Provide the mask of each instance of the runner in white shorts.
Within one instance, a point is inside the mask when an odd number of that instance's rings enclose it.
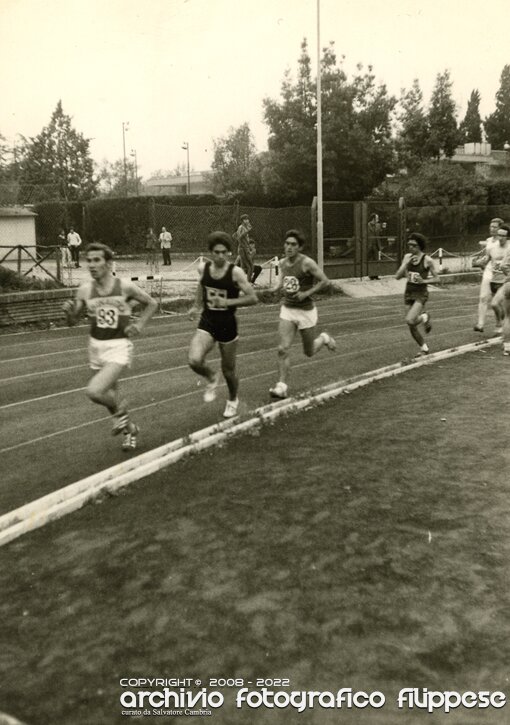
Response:
[[[284,246],[285,258],[279,261],[280,273],[277,289],[282,291],[279,327],[278,366],[279,379],[275,386],[270,389],[270,395],[275,398],[286,398],[288,393],[287,379],[290,368],[290,349],[296,333],[300,332],[304,354],[308,357],[314,356],[324,345],[331,351],[336,350],[336,343],[333,337],[326,332],[317,333],[318,316],[312,295],[327,287],[330,283],[327,277],[314,260],[302,253],[304,238],[298,230],[293,229],[286,232]]]
[[[157,304],[148,294],[131,282],[119,279],[112,274],[113,252],[108,246],[93,242],[86,250],[87,263],[92,279],[79,287],[75,301],[68,300],[63,306],[69,325],[75,325],[81,313],[86,309],[90,323],[89,354],[90,366],[94,373],[87,388],[87,394],[92,401],[106,407],[114,418],[113,434],[122,433],[122,448],[127,451],[136,449],[138,428],[130,419],[125,401],[119,401],[118,382],[121,374],[131,364],[133,345],[129,338],[139,334],[155,311]],[[139,302],[143,308],[139,319],[131,319],[131,300]]]

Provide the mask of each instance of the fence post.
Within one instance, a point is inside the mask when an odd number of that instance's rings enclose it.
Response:
[[[57,247],[56,250],[56,275],[59,282],[62,283],[62,251],[61,247]]]
[[[22,247],[21,245],[17,245],[17,272],[18,276],[21,276],[21,263],[22,251]]]
[[[443,251],[444,250],[440,247],[438,250],[438,255],[440,271],[442,269]]]

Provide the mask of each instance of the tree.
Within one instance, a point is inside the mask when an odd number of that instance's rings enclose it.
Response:
[[[104,159],[96,169],[98,185],[98,189],[100,196],[122,197],[136,194],[143,180],[138,176],[138,188],[137,184],[136,171],[134,162],[126,161],[126,169],[124,169],[124,164],[123,159],[119,159],[113,162]]]
[[[332,199],[356,199],[367,195],[385,176],[392,167],[392,150],[390,116],[396,100],[388,95],[385,85],[377,85],[370,66],[365,73],[361,65],[357,66],[357,75],[349,82],[342,67],[338,65],[332,42],[323,52],[321,63],[322,101],[323,179],[324,198]],[[280,100],[265,98],[264,103],[264,117],[270,131],[268,142],[269,150],[263,172],[263,181],[268,193],[285,197],[290,202],[309,203],[316,191],[316,128],[317,120],[316,83],[311,76],[311,65],[306,38],[302,43],[296,82],[292,81],[289,70],[284,76]]]
[[[462,142],[467,143],[481,143],[482,139],[482,122],[479,110],[480,101],[481,99],[479,91],[476,89],[472,91],[469,99],[465,116],[459,127],[459,135]]]
[[[487,137],[493,148],[502,149],[506,142],[510,143],[510,65],[505,65],[501,74],[500,81],[500,86],[496,94],[496,108],[494,112],[485,119],[484,125]]]
[[[459,135],[456,118],[456,107],[452,95],[452,83],[449,70],[446,70],[442,73],[437,74],[435,86],[432,93],[428,114],[429,136],[428,152],[431,157],[438,159],[444,156],[451,158],[454,154],[459,141]]]
[[[257,152],[251,131],[247,122],[235,129],[231,127],[227,135],[213,140],[214,158],[211,166],[212,170],[211,179],[215,193],[222,195],[234,192],[260,193],[262,187],[260,175],[260,165],[257,159]]]
[[[72,127],[70,116],[64,114],[60,99],[49,123],[38,136],[30,139],[20,178],[20,184],[39,187],[46,197],[50,196],[56,199],[71,200],[88,199],[96,193],[96,182],[93,176],[94,166],[89,149],[89,139],[86,139]]]
[[[475,175],[464,169],[458,164],[446,161],[439,164],[432,160],[423,164],[417,172],[403,181],[396,195],[405,197],[408,206],[447,206],[460,203],[476,205],[487,203],[487,187]]]
[[[412,87],[408,90],[402,89],[399,104],[400,108],[397,117],[400,124],[395,143],[399,168],[411,171],[416,170],[428,157],[429,128],[426,114],[423,105],[423,96],[418,79],[414,79]]]

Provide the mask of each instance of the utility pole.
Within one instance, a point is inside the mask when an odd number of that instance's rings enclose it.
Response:
[[[182,146],[181,148],[187,152],[187,195],[190,195],[190,172],[189,151],[189,142],[183,142]]]

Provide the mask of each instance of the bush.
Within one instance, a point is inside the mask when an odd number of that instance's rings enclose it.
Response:
[[[24,277],[18,275],[15,271],[0,265],[0,293],[34,290],[53,289],[60,289],[62,286],[52,279],[44,279]]]

